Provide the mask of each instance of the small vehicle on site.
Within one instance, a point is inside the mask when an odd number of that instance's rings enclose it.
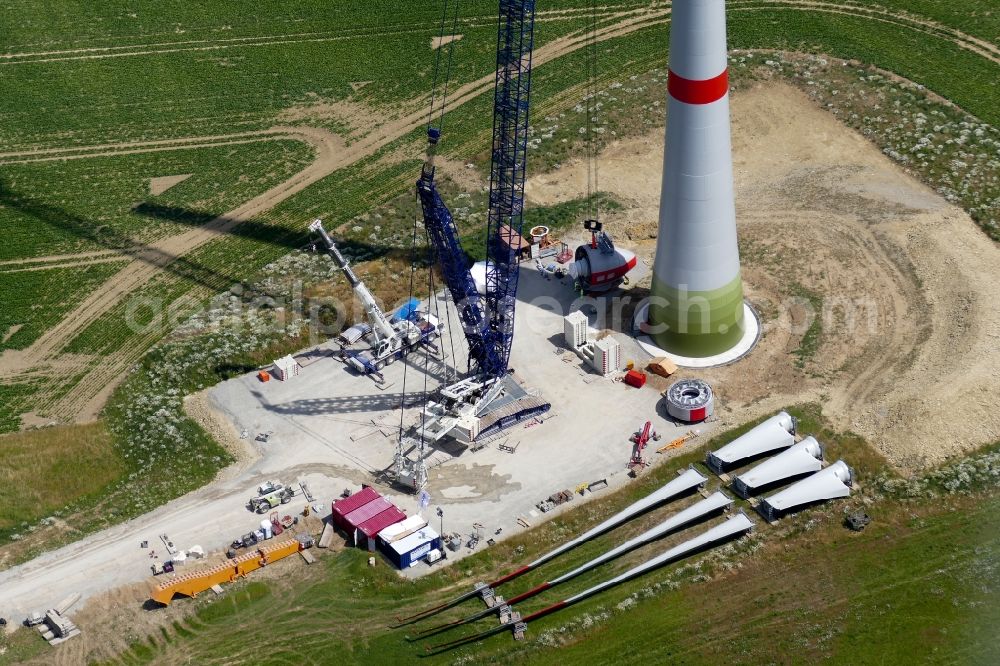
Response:
[[[274,480],[269,480],[257,488],[258,496],[264,496],[284,488],[284,486],[280,481]]]
[[[294,491],[290,488],[284,487],[265,495],[251,498],[247,504],[247,509],[262,514],[266,513],[281,504],[287,504],[294,497]]]

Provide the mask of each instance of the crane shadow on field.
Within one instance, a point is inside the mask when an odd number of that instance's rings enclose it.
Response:
[[[0,174],[0,208],[9,210],[57,232],[51,254],[73,253],[73,245],[60,249],[58,237],[69,236],[102,249],[120,252],[123,260],[130,259],[150,264],[187,282],[217,291],[248,277],[243,271],[229,271],[225,265],[208,266],[203,262],[167,252],[139,241],[121,230],[14,189],[7,180]],[[263,246],[287,251],[310,247],[311,241],[306,230],[294,231],[285,227],[249,220],[239,224],[223,236],[251,240]],[[131,209],[136,215],[198,228],[219,217],[216,213],[143,201]],[[341,243],[341,247],[356,257],[379,258],[399,251],[390,248],[353,241]],[[249,258],[246,253],[234,254],[232,269],[246,267]],[[259,261],[263,265],[274,258],[273,250]]]
[[[0,208],[6,208],[60,232],[88,243],[96,244],[101,248],[120,252],[123,260],[132,259],[153,265],[186,281],[216,290],[236,280],[232,276],[181,256],[174,255],[142,243],[137,243],[134,238],[118,229],[13,190],[5,179],[0,176]],[[53,248],[53,253],[59,253],[58,248]]]
[[[285,226],[270,224],[254,220],[248,220],[239,223],[225,234],[229,237],[248,240],[256,243],[290,251],[295,250],[309,250],[322,251],[322,244],[306,230],[305,223],[301,228],[291,229]],[[219,217],[212,213],[176,206],[169,206],[151,202],[143,202],[132,208],[134,213],[147,217],[195,227],[200,227]],[[358,260],[372,260],[386,257],[403,258],[409,261],[414,256],[412,252],[388,245],[377,245],[350,239],[337,239],[337,247],[348,256],[363,258]]]

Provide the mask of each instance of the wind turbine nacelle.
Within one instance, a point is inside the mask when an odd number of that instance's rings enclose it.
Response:
[[[628,272],[635,268],[637,261],[635,254],[631,251],[615,247],[613,253],[602,252],[600,248],[594,248],[589,243],[578,247],[575,254],[575,260],[569,267],[569,273],[582,287],[587,293],[602,292],[616,288],[622,284]]]

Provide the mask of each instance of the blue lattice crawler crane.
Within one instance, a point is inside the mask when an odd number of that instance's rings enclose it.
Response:
[[[548,411],[550,405],[515,381],[508,366],[512,343],[519,267],[516,252],[522,229],[535,0],[499,0],[499,14],[487,244],[486,293],[480,294],[472,277],[455,222],[435,187],[434,155],[441,136],[439,128],[428,127],[428,153],[417,187],[428,236],[458,313],[469,348],[469,377],[440,391],[440,402],[428,402],[420,432],[424,441],[434,441],[448,434],[465,443],[488,437],[505,428]]]
[[[322,220],[315,220],[309,227],[310,231],[320,235],[334,261],[344,274],[365,311],[371,327],[371,333],[374,339],[370,349],[346,352],[344,357],[347,364],[362,375],[371,375],[379,381],[385,381],[380,371],[383,367],[404,356],[420,345],[434,346],[433,341],[441,335],[443,328],[435,316],[410,308],[407,316],[389,319],[378,305],[370,291],[351,269],[349,264],[323,226]]]

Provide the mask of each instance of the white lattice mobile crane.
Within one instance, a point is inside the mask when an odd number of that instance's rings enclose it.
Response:
[[[381,368],[405,356],[412,350],[422,344],[433,346],[433,340],[441,335],[443,328],[436,316],[411,310],[405,317],[388,318],[379,306],[371,293],[350,267],[348,262],[323,226],[322,220],[316,219],[309,227],[310,231],[320,235],[327,247],[329,254],[344,274],[365,311],[371,326],[374,341],[369,350],[348,352],[344,358],[349,366],[364,375],[372,375],[382,381]]]

